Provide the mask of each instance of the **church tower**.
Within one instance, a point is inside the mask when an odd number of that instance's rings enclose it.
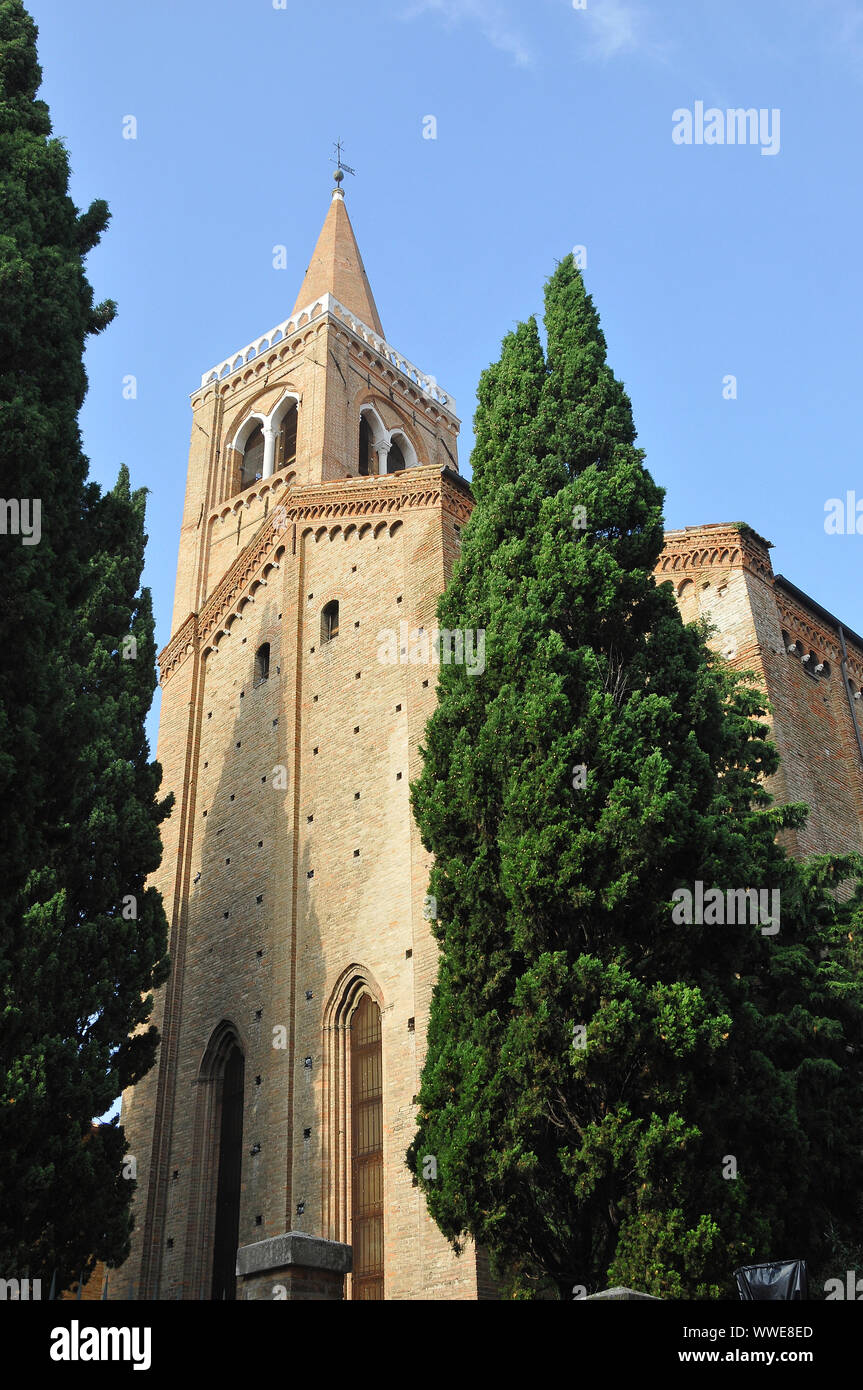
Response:
[[[410,812],[409,783],[418,773],[423,729],[435,702],[436,668],[407,652],[408,635],[430,631],[472,501],[457,466],[458,421],[453,399],[387,342],[346,207],[339,168],[329,210],[290,318],[206,372],[192,398],[193,419],[171,638],[160,658],[162,696],[158,756],[176,805],[163,829],[164,857],[157,877],[171,925],[171,978],[157,996],[155,1015],[162,1039],[157,1065],[123,1100],[122,1120],[138,1173],[132,1255],[111,1278],[111,1296],[144,1299],[299,1298],[474,1299],[491,1293],[481,1256],[471,1246],[457,1259],[431,1221],[403,1158],[411,1139],[437,951],[424,911],[429,865]]]

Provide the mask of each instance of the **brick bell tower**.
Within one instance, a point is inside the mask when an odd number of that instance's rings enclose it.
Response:
[[[261,1298],[474,1299],[491,1293],[482,1257],[471,1247],[457,1259],[432,1223],[403,1159],[411,1138],[437,949],[424,916],[428,863],[409,809],[409,782],[419,771],[419,744],[435,699],[436,669],[407,658],[405,630],[430,629],[472,502],[457,465],[458,422],[454,400],[387,343],[347,210],[339,170],[328,213],[290,318],[205,373],[192,396],[193,420],[171,639],[160,657],[162,697],[158,755],[176,806],[164,829],[164,858],[157,878],[170,920],[172,975],[155,1002],[162,1042],[156,1067],[123,1098],[122,1120],[138,1172],[132,1255],[110,1280],[110,1297],[146,1299]],[[399,634],[399,659],[380,661],[381,630]]]

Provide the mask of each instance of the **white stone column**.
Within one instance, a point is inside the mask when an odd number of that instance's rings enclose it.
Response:
[[[378,473],[382,475],[387,473],[387,461],[389,453],[391,449],[391,441],[387,439],[377,442],[374,447],[377,453],[378,463]]]
[[[273,474],[274,470],[276,435],[273,426],[266,422],[263,426],[264,442],[264,452],[262,478],[267,479]]]

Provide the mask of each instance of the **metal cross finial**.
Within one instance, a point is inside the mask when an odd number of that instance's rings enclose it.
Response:
[[[342,161],[341,155],[343,147],[343,143],[340,139],[333,146],[336,150],[336,158],[329,161],[335,163],[337,167],[334,177],[335,182],[340,185],[344,177],[344,172],[354,175],[357,174],[355,170]]]

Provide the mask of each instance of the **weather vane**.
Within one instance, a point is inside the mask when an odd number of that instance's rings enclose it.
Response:
[[[336,159],[331,158],[330,162],[334,163],[338,166],[333,177],[338,186],[342,183],[345,171],[352,175],[357,174],[355,170],[342,161],[341,155],[343,147],[343,143],[340,139],[333,146],[336,150]]]

